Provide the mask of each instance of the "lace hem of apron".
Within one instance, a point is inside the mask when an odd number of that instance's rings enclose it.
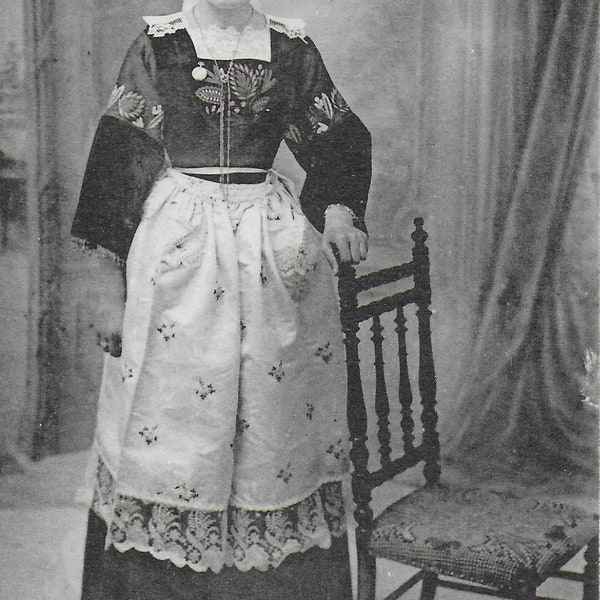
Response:
[[[168,560],[179,567],[187,566],[198,572],[211,570],[218,574],[224,566],[235,567],[241,571],[257,570],[264,571],[278,566],[291,554],[306,551],[315,546],[325,549],[330,548],[332,536],[337,537],[346,534],[346,522],[341,481],[325,483],[309,496],[296,504],[275,510],[247,510],[231,506],[225,511],[183,509],[155,502],[149,502],[115,493],[115,481],[103,460],[98,458],[92,510],[106,522],[108,528],[106,547],[113,545],[120,553],[132,549],[148,553],[160,560]],[[193,490],[182,491],[182,497],[188,493],[193,497]]]

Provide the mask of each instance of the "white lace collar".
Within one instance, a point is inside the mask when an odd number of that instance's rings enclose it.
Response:
[[[198,58],[228,60],[232,58],[238,43],[239,33],[233,26],[226,29],[213,25],[201,30],[193,16],[191,10],[183,12],[160,16],[145,16],[144,20],[148,26],[148,34],[154,37],[163,37],[182,29],[187,29],[195,48]],[[271,51],[270,30],[272,29],[291,38],[305,38],[304,23],[301,19],[294,19],[282,18],[265,15],[266,21],[266,28],[258,29],[246,27],[243,32],[235,57],[262,60],[267,62],[271,61]]]

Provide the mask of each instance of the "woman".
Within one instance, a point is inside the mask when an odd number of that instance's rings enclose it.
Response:
[[[370,135],[332,84],[319,54],[298,20],[275,19],[258,13],[247,0],[199,0],[175,15],[145,18],[147,27],[131,46],[93,144],[72,233],[86,245],[112,255],[124,268],[127,292],[124,312],[105,324],[99,340],[107,354],[100,398],[95,446],[98,458],[94,499],[88,527],[83,589],[83,598],[316,598],[339,599],[351,597],[341,484],[348,472],[344,363],[335,285],[336,260],[359,262],[367,256],[367,237],[362,223],[370,179]],[[280,141],[285,140],[308,175],[299,200],[289,182],[271,169]],[[113,293],[124,294],[121,279],[116,278]]]

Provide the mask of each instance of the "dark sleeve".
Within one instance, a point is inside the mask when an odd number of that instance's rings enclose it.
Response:
[[[306,179],[300,198],[305,214],[319,230],[323,230],[325,209],[330,205],[339,204],[349,207],[356,216],[356,225],[364,230],[364,216],[371,178],[371,135],[360,120],[351,110],[333,83],[314,44],[308,37],[302,45],[298,39],[296,71],[298,77],[294,110],[284,136],[286,142],[307,174]]]
[[[79,241],[89,248],[102,247],[122,261],[126,259],[131,242],[141,218],[143,204],[157,176],[164,167],[165,155],[162,137],[163,110],[155,86],[156,66],[149,38],[143,33],[133,44],[127,54],[106,110],[99,123],[89,157],[71,233]]]

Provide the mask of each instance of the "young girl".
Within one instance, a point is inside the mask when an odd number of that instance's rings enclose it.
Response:
[[[336,259],[357,262],[366,257],[367,241],[363,220],[370,179],[370,135],[334,86],[301,21],[268,17],[256,11],[247,0],[201,0],[184,4],[181,14],[145,18],[147,27],[131,46],[93,143],[72,233],[86,245],[111,254],[124,270],[111,293],[125,297],[124,310],[102,325],[98,340],[107,353],[99,405],[96,439],[97,474],[86,548],[82,598],[345,599],[351,597],[341,484],[348,472],[345,371],[335,280]],[[289,181],[271,169],[280,141],[284,140],[308,175],[299,199]]]

